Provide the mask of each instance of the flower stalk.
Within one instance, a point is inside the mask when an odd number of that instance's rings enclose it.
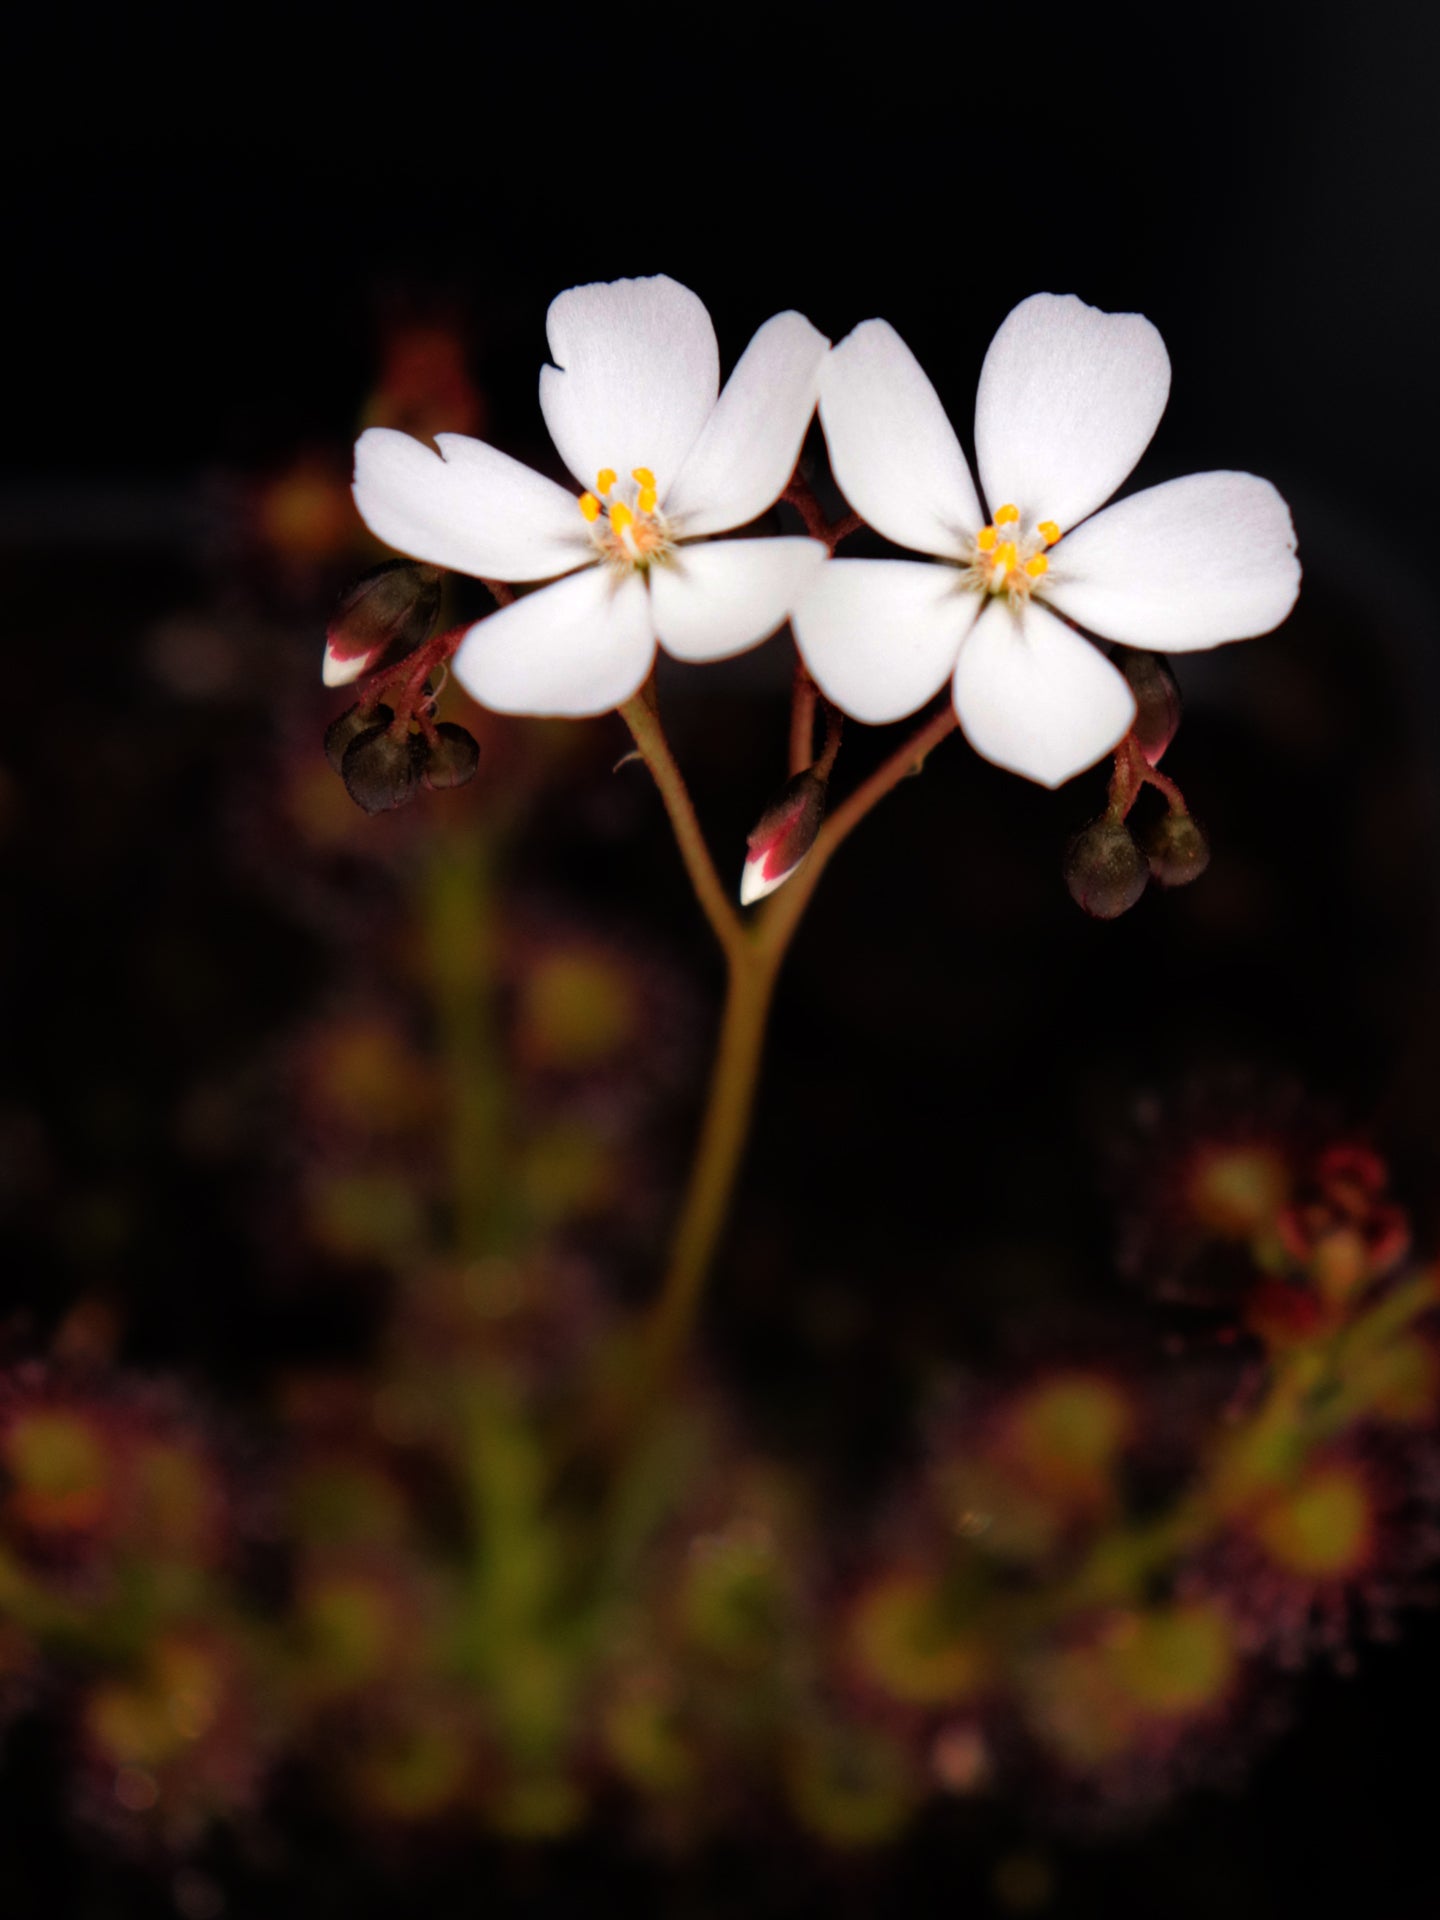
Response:
[[[749,1135],[771,1005],[784,959],[828,861],[869,812],[901,781],[920,770],[928,756],[959,724],[948,701],[829,817],[796,875],[747,923],[732,906],[717,873],[681,772],[671,751],[654,700],[641,695],[620,709],[663,798],[691,883],[728,963],[727,993],[698,1144],[670,1248],[665,1277],[645,1331],[638,1389],[644,1401],[658,1393],[688,1342],[726,1218]],[[822,762],[827,777],[839,747],[839,720],[832,715]]]

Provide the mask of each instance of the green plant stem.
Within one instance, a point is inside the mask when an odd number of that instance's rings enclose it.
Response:
[[[746,944],[746,928],[720,879],[701,830],[686,783],[669,745],[657,710],[645,689],[619,708],[660,792],[696,897],[731,966]]]
[[[1385,1293],[1322,1347],[1308,1349],[1279,1361],[1265,1397],[1237,1427],[1219,1431],[1196,1480],[1169,1511],[1118,1529],[1099,1540],[1071,1576],[1030,1597],[1006,1596],[1002,1632],[1017,1642],[1065,1617],[1091,1608],[1140,1605],[1149,1586],[1172,1570],[1178,1560],[1292,1487],[1319,1449],[1372,1410],[1374,1387],[1350,1381],[1352,1364],[1379,1350],[1436,1309],[1436,1276],[1426,1270]]]
[[[731,961],[725,1004],[700,1134],[684,1199],[671,1242],[665,1279],[645,1329],[642,1375],[650,1390],[665,1378],[688,1341],[738,1175],[751,1124],[768,1019],[781,956],[747,940],[747,949]]]
[[[666,742],[657,711],[637,698],[621,710],[663,796],[695,890],[727,957],[727,996],[698,1145],[672,1243],[664,1282],[645,1329],[640,1384],[646,1399],[658,1390],[688,1342],[734,1190],[750,1128],[770,1008],[783,960],[826,865],[846,838],[881,799],[913,772],[958,723],[949,702],[855,791],[826,821],[800,870],[747,925],[722,889],[677,764]]]

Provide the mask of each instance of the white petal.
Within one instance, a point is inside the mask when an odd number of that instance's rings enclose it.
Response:
[[[1159,651],[1189,651],[1267,632],[1288,616],[1298,592],[1300,576],[1293,525],[1284,500],[1268,481],[1244,473],[1214,472],[1177,479],[1114,504],[1082,526],[1053,550],[1044,584],[1045,600],[1103,637]]]
[[[835,480],[852,507],[874,529],[902,546],[951,558],[961,557],[984,518],[965,457],[934,388],[905,343],[887,322],[872,319],[857,327],[827,358],[821,370],[820,411]]]
[[[361,435],[355,450],[354,497],[363,521],[378,538],[406,555],[457,571],[508,582],[547,578],[582,565],[593,553],[575,495],[487,444],[455,434],[437,435],[438,454],[416,438],[391,429],[371,427]]]
[[[556,297],[547,314],[547,337],[555,365],[542,368],[539,398],[550,435],[568,468],[586,488],[593,488],[601,468],[611,468],[627,483],[636,466],[652,470],[663,498],[715,405],[719,383],[718,347],[708,312],[697,296],[666,276],[578,286]]]
[[[595,566],[539,590],[486,618],[469,631],[454,658],[453,670],[463,686],[481,704],[499,712],[578,717],[610,711],[633,695],[649,675],[655,654],[649,600],[638,574],[618,575],[603,567]]]
[[[1036,603],[1019,608],[994,598],[962,646],[954,680],[954,701],[963,731],[977,751],[996,764],[1053,789],[1092,764],[1122,740],[1135,717],[1135,699],[1121,674],[1097,649]]]
[[[1068,530],[1110,497],[1139,460],[1163,414],[1170,386],[1170,362],[1158,330],[1140,314],[1106,314],[1069,295],[1037,294],[1018,305],[998,330],[983,365],[977,398],[975,430],[978,470],[992,515],[1002,505],[1015,504],[1026,523],[1049,519]]]
[[[672,488],[662,495],[661,508],[687,538],[732,529],[754,519],[777,499],[793,473],[818,394],[820,368],[830,342],[796,311],[775,315],[759,329],[739,361]]]
[[[654,623],[660,643],[673,657],[694,662],[713,660],[739,653],[759,643],[782,626],[826,559],[826,549],[818,542],[802,538],[755,539],[705,542],[679,548],[669,564],[651,569],[650,581]]]
[[[915,711],[938,692],[952,671],[961,644],[981,609],[981,595],[960,588],[955,569],[928,562],[889,560],[835,560],[826,565],[792,616],[798,645],[807,668],[826,697],[851,717],[874,725],[889,722]]]

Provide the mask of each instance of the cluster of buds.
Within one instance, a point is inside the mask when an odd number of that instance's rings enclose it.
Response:
[[[335,687],[364,679],[367,694],[333,721],[325,736],[325,755],[357,805],[370,814],[396,809],[414,799],[422,789],[443,790],[466,785],[475,775],[480,751],[474,737],[458,723],[436,721],[434,678],[458,643],[460,632],[432,637],[442,601],[441,571],[414,561],[386,562],[365,574],[343,595],[327,630],[326,683]]]
[[[1167,889],[1185,885],[1200,877],[1210,862],[1210,848],[1176,784],[1157,769],[1178,728],[1181,714],[1179,690],[1170,669],[1155,655],[1123,648],[1116,657],[1135,697],[1137,712],[1131,732],[1116,750],[1107,810],[1072,839],[1065,858],[1065,881],[1076,902],[1095,919],[1115,919],[1135,905],[1152,879]],[[1128,823],[1139,796],[1147,785],[1163,794],[1166,812],[1137,835]]]

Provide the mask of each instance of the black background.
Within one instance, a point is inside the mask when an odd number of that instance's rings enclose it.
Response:
[[[68,1089],[104,1071],[129,1098],[128,1177],[145,1197],[134,1356],[232,1376],[300,1331],[255,1308],[231,1193],[170,1164],[159,1116],[202,1047],[234,1054],[311,989],[306,955],[211,869],[227,774],[262,749],[265,695],[213,722],[173,711],[134,659],[134,634],[194,587],[179,526],[205,483],[348,438],[387,314],[432,301],[463,315],[499,445],[543,459],[535,389],[547,300],[577,281],[667,271],[707,300],[728,363],[769,313],[793,304],[833,338],[880,313],[908,338],[966,433],[975,373],[992,332],[1016,300],[1045,288],[1153,318],[1175,366],[1172,403],[1141,477],[1234,466],[1272,477],[1294,505],[1306,578],[1300,611],[1280,636],[1185,663],[1189,719],[1168,762],[1214,833],[1217,865],[1193,893],[1151,900],[1113,929],[1084,922],[1057,878],[1064,838],[1100,805],[1098,774],[1050,797],[953,750],[828,877],[785,989],[765,1111],[712,1331],[772,1442],[861,1478],[893,1438],[917,1350],[983,1354],[1018,1263],[1045,1301],[1106,1292],[1109,1146],[1140,1089],[1175,1089],[1216,1057],[1296,1085],[1376,1131],[1426,1222],[1436,1145],[1433,993],[1440,670],[1434,600],[1436,13],[1320,7],[988,9],[936,19],[918,9],[701,11],[651,7],[272,16],[252,11],[32,14],[10,30],[7,397],[0,451],[0,590],[8,594],[12,1065],[66,1153],[103,1153],[68,1116]],[[1059,1848],[1056,1914],[1255,1916],[1352,1908],[1404,1920],[1440,1906],[1433,1826],[1437,1631],[1418,1615],[1398,1647],[1366,1652],[1358,1679],[1311,1681],[1293,1724],[1237,1792],[1196,1797],[1145,1830]],[[987,1865],[1020,1813],[983,1832],[937,1816],[902,1855],[842,1872],[778,1848],[663,1872],[596,1842],[521,1866],[487,1852],[431,1862],[419,1881],[371,1886],[325,1836],[263,1895],[279,1911],[570,1910],[574,1903],[691,1914],[985,1910]],[[737,845],[779,767],[784,666],[747,664],[674,678],[675,730],[718,844]],[[143,1875],[76,1853],[46,1810],[44,1754],[18,1749],[4,1802],[6,1911],[142,1912],[162,1898]],[[647,923],[713,985],[659,822],[637,793],[623,839],[586,864],[609,911]],[[66,1272],[33,1230],[6,1291],[45,1321],[65,1304]],[[178,939],[209,994],[183,1010],[143,956]],[[300,621],[290,690],[314,675],[317,642]]]

